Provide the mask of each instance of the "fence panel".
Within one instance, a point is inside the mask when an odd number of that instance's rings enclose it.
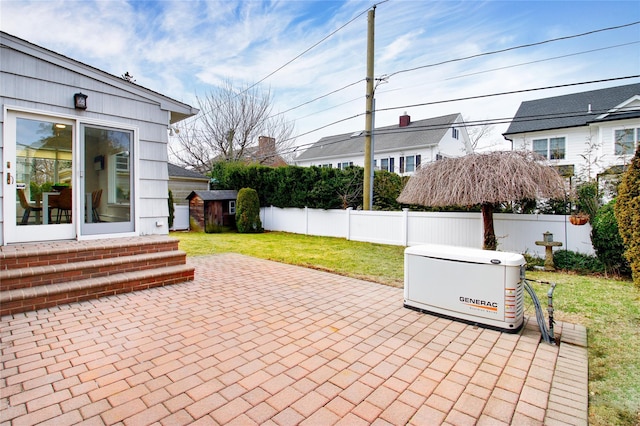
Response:
[[[375,211],[351,211],[350,216],[349,232],[348,239],[358,241],[370,242],[393,245],[405,245],[405,227],[403,219],[403,212]]]
[[[312,235],[334,237],[340,237],[345,238],[348,232],[347,229],[348,212],[345,210],[332,210],[306,209],[307,219],[307,234]]]
[[[482,239],[483,233],[481,216],[476,213],[452,213],[444,212],[440,213],[426,212],[409,212],[408,217],[408,238],[407,245],[410,246],[422,244],[439,244],[477,248],[482,246]]]
[[[173,226],[170,230],[189,230],[189,205],[180,205],[174,204],[174,217]]]
[[[270,207],[260,209],[264,229],[322,236],[340,237],[358,241],[362,241],[393,245],[439,244],[481,248],[483,240],[483,226],[481,213],[445,213],[421,212],[330,210],[300,209],[284,209]],[[590,239],[591,225],[576,226],[569,224],[568,217],[553,215],[536,215],[494,214],[494,224],[499,250],[528,254],[544,257],[544,247],[534,243],[543,240],[543,233],[552,232],[554,241],[563,242],[562,248],[590,255],[595,254]]]

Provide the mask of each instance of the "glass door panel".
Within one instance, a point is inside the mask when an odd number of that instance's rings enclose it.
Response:
[[[84,163],[83,188],[84,216],[82,224],[82,235],[127,232],[134,231],[133,198],[133,164],[132,160],[133,136],[133,131],[86,125],[82,125],[81,130]]]
[[[5,186],[7,196],[5,200],[15,199],[15,204],[7,203],[5,210],[8,218],[6,235],[8,242],[23,242],[75,238],[73,223],[73,139],[74,127],[71,121],[25,115],[9,114],[7,121],[7,140],[5,154],[7,158],[7,172],[12,173]],[[10,167],[12,161],[14,166]]]

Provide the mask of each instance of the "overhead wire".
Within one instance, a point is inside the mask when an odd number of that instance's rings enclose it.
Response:
[[[401,70],[386,75],[386,77],[391,77],[403,73],[415,71],[421,69],[438,66],[451,63],[502,53],[519,49],[532,47],[550,43],[560,41],[591,35],[596,33],[618,29],[640,24],[640,21],[630,23],[611,27],[609,27],[590,31],[578,34],[554,38],[532,43],[525,44],[477,54],[464,57],[447,60],[439,62]]]
[[[286,67],[333,36],[369,11],[372,7],[374,8],[379,5],[385,3],[390,0],[382,0],[365,9],[350,20],[330,33],[319,41],[315,43],[311,46],[264,77],[236,94],[237,97],[247,92]],[[346,86],[342,89],[337,90],[332,93],[342,90],[360,82],[361,80]],[[193,121],[199,119],[200,114],[193,117]],[[319,98],[325,97],[324,95]]]
[[[632,75],[607,79],[595,80],[534,88],[498,93],[493,93],[464,98],[451,99],[418,104],[419,106],[440,104],[445,103],[471,99],[477,99],[502,95],[530,92],[565,87],[592,84],[611,81],[635,78],[639,78],[640,75]],[[294,140],[298,137],[310,134],[342,122],[348,121],[365,115],[365,112],[331,122],[291,138],[280,141],[282,143],[288,142]],[[582,115],[588,114],[583,111],[578,112],[559,114],[545,114],[527,117],[519,117],[517,122],[531,121],[551,118],[560,116],[565,117],[573,117],[577,114]],[[501,118],[499,119],[488,119],[476,121],[468,121],[463,124],[467,127],[472,127],[474,122],[476,126],[491,124],[502,124],[514,122],[515,118]],[[284,155],[296,152],[313,146],[320,141],[316,141],[305,144],[298,145],[283,153]],[[388,108],[376,109],[375,112],[409,108],[416,105],[405,105]],[[347,138],[326,142],[325,145],[329,145],[343,142],[352,138]],[[425,130],[424,128],[416,127],[412,127],[413,131]],[[375,129],[376,133],[380,134],[381,129]],[[607,111],[598,111],[599,115]],[[595,109],[592,113],[594,115]]]

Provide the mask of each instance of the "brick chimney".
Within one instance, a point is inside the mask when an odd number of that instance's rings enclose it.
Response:
[[[399,117],[399,127],[407,127],[410,123],[410,116],[405,112],[404,114]]]

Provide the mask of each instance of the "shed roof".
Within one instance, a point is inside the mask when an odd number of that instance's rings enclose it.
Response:
[[[171,163],[168,163],[168,173],[169,177],[186,178],[190,179],[197,180],[209,181],[209,177],[208,177],[197,172],[192,170],[189,170]]]
[[[397,125],[375,128],[374,135],[375,145],[374,152],[380,152],[436,145],[441,141],[450,127],[461,115],[457,113],[438,117],[414,121],[404,128]],[[297,157],[295,161],[306,161],[316,159],[338,157],[348,155],[358,155],[364,153],[364,132],[356,132],[324,137],[318,141]]]
[[[527,132],[584,126],[591,123],[640,117],[640,109],[637,104],[632,108],[628,108],[627,104],[636,98],[640,99],[640,84],[625,85],[529,101],[522,102],[504,136]]]
[[[234,190],[211,190],[207,191],[192,191],[187,197],[188,201],[197,196],[204,201],[215,201],[232,200],[236,200],[237,198],[238,191]]]

